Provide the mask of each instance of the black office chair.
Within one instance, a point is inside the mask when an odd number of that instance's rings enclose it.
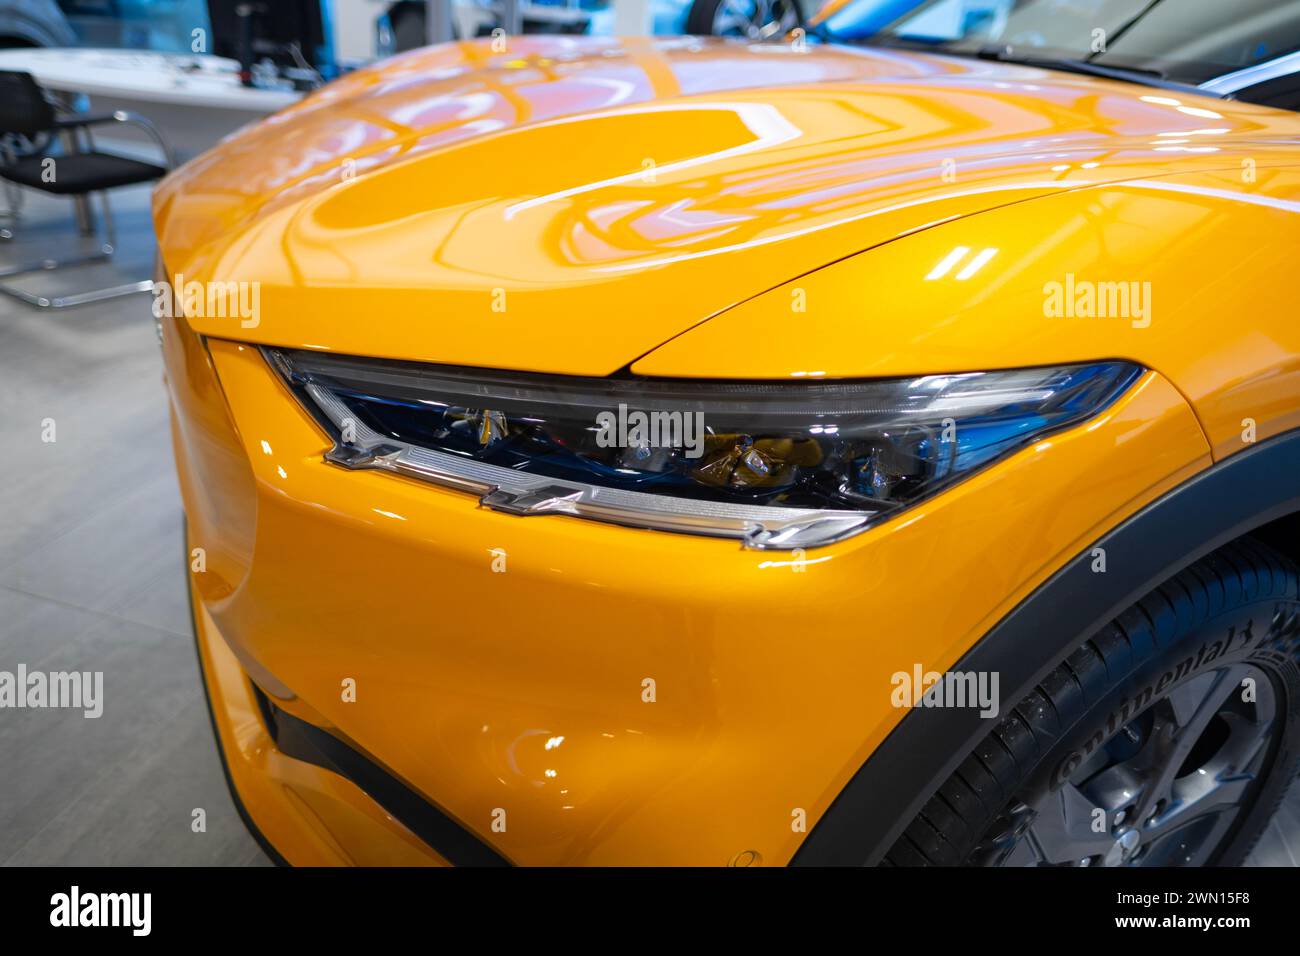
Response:
[[[86,202],[90,194],[98,192],[102,198],[104,229],[97,252],[62,260],[46,259],[0,269],[0,278],[106,261],[114,255],[116,238],[107,191],[118,187],[156,181],[172,167],[171,151],[154,126],[136,114],[119,111],[111,114],[61,114],[29,73],[0,70],[0,178],[11,184]],[[149,134],[163,154],[163,166],[96,150],[90,128],[110,123],[134,125]],[[56,310],[150,290],[151,280],[142,281],[58,297],[41,296],[7,285],[0,285],[0,292],[34,307]],[[21,155],[15,144],[20,139],[30,142],[63,138],[65,153],[49,157],[36,150]],[[83,206],[83,233],[94,232],[89,206]],[[12,239],[13,233],[4,229],[3,238]]]

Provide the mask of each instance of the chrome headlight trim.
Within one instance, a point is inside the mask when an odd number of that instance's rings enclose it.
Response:
[[[263,346],[263,355],[306,409],[334,441],[323,457],[328,463],[351,470],[380,470],[410,477],[476,496],[483,507],[517,516],[561,514],[625,526],[735,539],[753,550],[788,550],[828,545],[851,537],[913,505],[883,502],[880,508],[837,509],[748,504],[650,493],[586,483],[547,475],[525,472],[403,441],[372,429],[329,389],[296,372],[287,352]],[[1060,426],[1033,432],[1032,441],[1092,417],[1131,385],[1143,369],[1130,363],[1131,375],[1107,402]],[[332,353],[311,353],[314,358],[327,359]],[[970,471],[982,470],[991,460]]]
[[[324,456],[326,461],[353,470],[375,469],[401,474],[479,496],[481,506],[517,516],[564,514],[627,526],[741,539],[745,546],[754,549],[788,549],[832,543],[863,529],[875,515],[862,512],[752,506],[663,496],[585,484],[520,472],[401,442],[379,434],[360,422],[354,422],[355,441],[347,445],[339,440],[343,421],[353,419],[347,407],[323,387],[309,384],[303,387],[330,422],[335,444]],[[271,352],[283,375],[287,370],[280,355]]]

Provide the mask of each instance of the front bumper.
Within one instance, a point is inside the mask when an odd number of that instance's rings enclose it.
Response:
[[[350,865],[397,866],[446,865],[446,861],[384,809],[354,783],[339,774],[282,752],[269,732],[255,688],[222,638],[191,586],[194,631],[205,690],[226,777],[242,818],[274,861],[307,866]]]
[[[347,471],[322,462],[328,440],[252,346],[194,336],[179,322],[164,334],[177,459],[192,548],[202,549],[203,569],[192,574],[198,636],[223,751],[248,815],[290,863],[442,862],[442,858],[352,783],[278,750],[258,713],[251,679],[284,711],[337,736],[510,862],[521,864],[784,864],[856,770],[907,712],[891,704],[891,674],[947,668],[1059,566],[1119,521],[1209,464],[1209,446],[1179,392],[1153,371],[1099,418],[1033,446],[878,528],[836,545],[803,554],[748,552],[731,542],[595,524],[564,516],[521,518],[480,509],[474,498],[393,475]]]

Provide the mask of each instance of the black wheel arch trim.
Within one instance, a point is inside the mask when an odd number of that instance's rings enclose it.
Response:
[[[952,670],[999,672],[1003,701],[1017,702],[1067,656],[1080,639],[1092,634],[1165,580],[1212,551],[1271,522],[1300,512],[1300,432],[1300,428],[1267,440],[1216,463],[1139,511],[1075,556],[1000,621],[954,664]],[[971,708],[917,708],[908,713],[856,773],[812,829],[792,859],[791,866],[876,865],[930,797],[989,731],[990,723]],[[1107,573],[1092,573],[1094,548],[1106,549]],[[1045,656],[1042,637],[1055,631],[1069,635]],[[1072,622],[1069,628],[1059,629],[1061,620]]]

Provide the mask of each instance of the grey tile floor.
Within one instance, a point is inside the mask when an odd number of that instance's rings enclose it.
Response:
[[[147,294],[61,313],[43,314],[7,298],[0,302],[0,447],[8,448],[0,488],[0,669],[103,671],[105,708],[100,719],[85,719],[79,710],[0,710],[0,864],[102,864],[265,865],[269,862],[242,825],[226,790],[198,678],[184,588],[180,503],[173,471],[160,357]],[[120,191],[114,201],[122,248],[116,263],[12,279],[13,284],[37,292],[81,290],[151,277],[154,251],[145,187]],[[78,245],[70,201],[28,197],[15,241],[0,244],[0,266],[62,252]],[[192,813],[199,807],[206,812],[206,832],[192,832]],[[53,419],[55,442],[41,441],[44,420]]]
[[[0,669],[104,671],[104,713],[98,720],[61,710],[0,710],[0,864],[80,864],[268,865],[267,860],[240,822],[224,785],[199,684],[186,604],[180,536],[181,510],[173,472],[160,358],[147,295],[56,314],[39,313],[9,299],[0,299],[0,580]],[[154,252],[145,189],[131,189],[114,198],[123,248],[115,264],[13,280],[32,291],[79,290],[150,277]],[[65,250],[76,241],[69,202],[32,197],[14,243],[0,243],[0,265]],[[1293,790],[1251,858],[1254,865],[1296,866],[1300,860],[1300,793]],[[207,832],[193,833],[190,822],[194,808],[206,810]],[[56,442],[41,441],[45,419],[54,419]]]

